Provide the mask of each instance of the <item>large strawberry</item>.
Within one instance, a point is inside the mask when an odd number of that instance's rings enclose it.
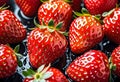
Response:
[[[119,38],[120,32],[120,23],[119,25],[120,19],[120,8],[116,8],[111,11],[113,12],[108,13],[108,14],[104,19],[103,21],[104,23],[103,27],[105,35],[110,39],[108,40],[110,40],[116,43],[116,44],[120,44],[120,36]]]
[[[19,6],[25,16],[31,17],[36,15],[39,7],[41,3],[40,0],[15,0],[17,5]]]
[[[15,17],[14,13],[9,10],[2,10],[5,8],[0,8],[0,45],[2,43],[6,44],[4,43],[16,43],[21,42],[24,38],[25,40],[26,34],[26,30],[23,26],[21,22]]]
[[[120,77],[120,46],[118,46],[118,47],[114,49],[111,55],[111,61],[113,66],[115,66],[115,69],[113,70],[116,75]]]
[[[23,71],[23,73],[25,76],[29,76],[30,77],[26,77],[24,80],[24,82],[68,82],[67,78],[65,77],[61,71],[56,68],[48,66],[46,68],[45,65],[43,65],[41,66],[37,69],[37,72],[35,72],[30,69],[27,70],[29,71]],[[31,71],[33,72],[30,72]]]
[[[109,66],[109,64],[108,59],[106,55],[100,51],[96,50],[91,50],[89,51],[75,59],[68,67],[66,71],[69,77],[75,81],[76,82],[108,82],[110,73]]]
[[[60,22],[55,28],[53,24],[52,26],[53,22],[52,20],[51,20],[48,25],[50,26],[46,26],[42,25],[38,26],[40,28],[36,28],[29,34],[28,39],[28,45],[27,43],[28,48],[28,52],[31,64],[33,67],[37,68],[41,65],[43,64],[47,64],[54,61],[55,60],[63,55],[64,55],[64,53],[66,50],[67,45],[67,41],[64,35],[62,34],[61,33],[57,28],[62,25],[61,24]]]
[[[80,14],[83,15],[73,20],[69,29],[69,35],[70,47],[72,51],[73,52],[77,54],[82,53],[87,50],[93,47],[101,41],[103,37],[103,34],[102,27],[99,21],[95,19],[95,17],[88,14],[82,14],[84,15]]]
[[[84,0],[84,3],[86,7],[90,13],[95,15],[98,14],[102,14],[102,13],[110,10],[114,8],[115,6],[116,8],[116,5],[118,1],[119,0]]]
[[[3,78],[8,77],[15,73],[17,66],[17,59],[15,55],[15,53],[12,49],[12,48],[9,47],[9,46],[1,44],[0,47],[0,78]]]
[[[48,1],[44,3],[39,7],[38,14],[38,18],[40,23],[42,23],[43,20],[45,23],[46,24],[48,24],[49,20],[52,19],[54,20],[56,26],[59,22],[63,22],[63,26],[62,26],[61,30],[66,30],[67,28],[67,26],[68,28],[71,21],[72,15],[72,9],[70,5],[65,2],[61,0],[56,0],[58,1]]]

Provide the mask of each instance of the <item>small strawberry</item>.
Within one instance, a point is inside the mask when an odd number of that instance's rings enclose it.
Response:
[[[21,22],[15,17],[14,13],[9,10],[4,10],[4,8],[0,8],[0,44],[13,43],[11,44],[21,42],[24,38],[25,40],[26,34],[26,30],[23,26]]]
[[[120,77],[120,46],[118,46],[118,47],[114,49],[111,55],[111,60],[112,64],[116,67],[115,70],[113,70],[116,75]]]
[[[103,21],[104,23],[103,27],[105,35],[110,39],[108,40],[110,40],[116,43],[116,44],[120,44],[120,36],[119,38],[120,32],[120,23],[119,25],[120,19],[120,8],[116,8],[111,11],[113,12],[111,12],[105,17]]]
[[[96,15],[97,14],[101,14],[114,8],[115,8],[118,1],[119,0],[84,0],[84,3],[86,7],[90,13],[91,14]]]
[[[25,16],[31,17],[36,15],[39,7],[41,4],[40,0],[15,0],[16,3],[20,8]]]
[[[17,66],[17,59],[15,53],[10,47],[6,45],[0,44],[0,78],[3,78],[11,76],[14,72],[15,73]]]
[[[53,21],[51,20],[48,25],[50,26],[41,25],[37,26],[40,28],[36,28],[29,34],[28,38],[28,42],[27,47],[28,45],[28,51],[30,62],[31,63],[33,67],[37,68],[41,65],[43,64],[47,64],[52,62],[63,55],[64,55],[65,50],[66,52],[67,45],[67,41],[64,35],[62,34],[61,33],[57,28],[60,26],[61,26],[62,23],[60,23],[55,27],[54,28]]]
[[[72,51],[72,52],[77,54],[82,53],[87,50],[88,50],[93,47],[101,41],[103,37],[103,34],[102,27],[99,21],[95,19],[96,18],[89,14],[80,14],[81,16],[73,20],[69,29],[69,35],[70,47]]]
[[[108,82],[109,78],[110,71],[109,68],[109,64],[108,59],[106,55],[100,51],[96,50],[91,50],[89,51],[75,59],[68,67],[66,71],[66,72],[70,78],[74,80],[76,82]]]
[[[28,69],[28,71],[23,71],[23,73],[25,76],[29,76],[30,77],[26,77],[24,80],[24,82],[68,82],[67,78],[65,77],[61,71],[56,68],[51,67],[49,66],[45,67],[45,65],[40,66],[37,70],[37,72],[32,71],[34,70]]]
[[[72,18],[72,10],[71,6],[67,3],[61,0],[57,0],[55,1],[49,1],[45,2],[39,7],[38,14],[38,18],[40,23],[42,24],[42,21],[44,21],[46,25],[47,25],[50,19],[54,19],[53,20],[55,23],[56,26],[59,22],[63,22],[63,25],[61,29],[62,31],[66,30],[70,23]]]
[[[0,0],[0,6],[2,6],[8,3],[10,1],[8,0]]]

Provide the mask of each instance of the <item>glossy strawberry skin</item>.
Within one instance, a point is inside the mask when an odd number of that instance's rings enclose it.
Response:
[[[11,76],[14,72],[15,73],[17,66],[17,59],[15,55],[15,53],[9,46],[1,44],[0,47],[0,78],[3,78]]]
[[[66,71],[69,77],[75,81],[76,82],[108,82],[109,78],[109,75],[110,73],[108,59],[106,55],[100,51],[95,50],[91,50],[87,52],[75,59],[68,67]]]
[[[110,40],[116,43],[116,44],[120,44],[120,39],[119,34],[120,36],[120,23],[119,25],[120,19],[120,8],[116,8],[113,13],[105,17],[103,21],[104,23],[103,27],[105,35],[110,39],[108,40]]]
[[[17,5],[19,6],[25,16],[31,17],[36,15],[39,7],[41,4],[40,0],[15,0]]]
[[[91,16],[82,16],[80,17],[79,17],[74,20],[73,21],[71,24],[69,31],[69,35],[70,47],[72,51],[72,52],[77,54],[85,52],[85,51],[90,49],[100,42],[101,41],[103,37],[103,33],[101,24],[94,18]]]
[[[111,10],[116,7],[116,5],[118,1],[119,0],[84,0],[84,3],[89,12],[94,15],[101,14],[104,12],[110,11]]]
[[[48,71],[51,72],[53,72],[53,76],[48,79],[47,78],[47,82],[69,82],[63,73],[59,70],[55,68],[51,67],[51,69],[50,67]]]
[[[21,22],[20,24],[20,22],[10,10],[4,10],[0,11],[0,44],[13,43],[11,44],[16,43],[18,43],[22,41],[22,40],[26,38],[26,30],[23,26]]]
[[[114,70],[114,73],[118,76],[120,77],[120,63],[119,65],[120,61],[120,46],[118,46],[118,47],[114,49],[111,55],[111,60],[114,65],[116,65],[116,70]]]
[[[50,19],[54,20],[55,26],[60,22],[63,22],[63,25],[61,29],[63,31],[67,30],[67,26],[68,28],[72,18],[72,9],[70,5],[65,2],[61,0],[56,0],[58,1],[47,2],[43,3],[39,8],[38,13],[38,18],[40,23],[42,24],[42,19],[44,21],[46,25],[47,25]]]
[[[26,78],[22,81],[25,82],[30,82],[35,78]]]
[[[66,50],[67,45],[67,41],[64,35],[61,34],[56,31],[52,32],[52,33],[47,30],[48,29],[43,29],[37,28],[31,32],[28,38],[28,52],[30,60],[30,61],[33,67],[37,68],[41,65],[43,64],[47,64],[52,62],[63,55],[64,55],[64,53]]]

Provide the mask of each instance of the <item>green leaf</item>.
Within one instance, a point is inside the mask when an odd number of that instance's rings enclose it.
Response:
[[[18,58],[17,57],[18,66],[20,67],[24,66],[23,65],[22,61]]]
[[[63,0],[68,3],[72,3],[72,0]]]
[[[59,22],[56,26],[56,30],[60,30],[63,24],[63,22]]]
[[[41,26],[36,22],[35,18],[36,20],[36,16],[33,21],[34,21],[35,26],[39,28]]]
[[[27,71],[23,71],[22,73],[25,77],[34,75],[36,73],[31,69],[27,69]]]
[[[54,25],[54,21],[51,19],[48,24],[48,26],[53,27]]]
[[[27,70],[30,74],[34,75],[36,73],[31,69],[27,69]]]
[[[88,10],[86,8],[82,8],[81,12],[83,13],[81,14],[89,14]]]
[[[20,48],[20,45],[17,45],[14,49],[15,52],[18,53]]]
[[[73,10],[74,15],[79,16],[83,16],[83,14],[79,12],[74,12]]]
[[[40,0],[40,2],[44,3],[45,2],[50,0]]]

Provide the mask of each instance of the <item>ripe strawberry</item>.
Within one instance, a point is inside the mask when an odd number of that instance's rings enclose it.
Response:
[[[4,10],[0,9],[0,44],[3,43],[3,44],[10,43],[16,43],[21,42],[24,38],[25,40],[26,34],[26,30],[20,22],[10,10]]]
[[[10,1],[8,0],[0,0],[0,6],[4,6],[3,5],[8,3]]]
[[[116,43],[116,44],[120,44],[120,36],[119,38],[120,32],[120,23],[119,25],[120,17],[120,8],[115,8],[111,14],[105,17],[103,21],[104,23],[103,27],[105,35],[110,39],[108,40],[110,40]]]
[[[72,9],[70,5],[65,2],[61,0],[56,0],[58,1],[49,1],[44,3],[39,7],[38,14],[38,18],[40,23],[42,24],[42,21],[44,21],[46,25],[47,25],[50,19],[53,19],[55,23],[56,26],[59,22],[63,22],[63,25],[61,29],[62,31],[66,30],[70,23],[72,18]]]
[[[19,6],[25,16],[31,17],[36,15],[39,7],[41,4],[40,0],[15,0],[17,5]]]
[[[102,14],[102,13],[110,10],[116,7],[116,5],[118,1],[119,0],[84,0],[84,3],[89,12],[94,15],[98,14]]]
[[[95,50],[91,50],[89,51],[75,59],[68,67],[66,71],[66,72],[70,78],[74,80],[76,82],[108,82],[109,78],[109,75],[110,73],[108,59],[106,55],[100,51]]]
[[[66,50],[67,45],[67,41],[64,35],[60,33],[60,30],[59,32],[55,29],[57,28],[52,26],[54,25],[50,26],[46,26],[42,25],[40,26],[38,27],[40,28],[36,28],[29,34],[28,39],[28,52],[30,60],[31,63],[33,67],[37,68],[41,65],[43,64],[47,64],[52,62],[63,55]]]
[[[27,75],[28,74],[29,78],[27,77],[24,79],[24,82],[31,82],[31,81],[35,81],[35,82],[68,82],[67,78],[63,75],[63,73],[59,70],[57,68],[53,68],[53,67],[46,67],[44,68],[45,65],[42,65],[41,67],[39,67],[36,73],[34,71],[32,71],[32,74],[29,73],[24,71],[24,74],[26,74]],[[29,75],[31,75],[29,76]],[[30,76],[31,76],[31,77]]]
[[[17,66],[17,59],[15,55],[15,53],[9,46],[1,44],[0,47],[0,78],[3,78],[11,76],[14,72],[15,73]]]
[[[97,20],[92,16],[83,16],[85,15],[81,16],[73,20],[69,29],[69,35],[70,47],[72,51],[72,52],[77,54],[82,53],[87,50],[88,50],[93,47],[101,41],[103,37],[102,27],[98,20]]]
[[[117,69],[113,70],[116,75],[120,77],[120,46],[118,46],[118,47],[114,49],[111,55],[111,62],[114,63],[112,64],[116,66],[116,68]]]

